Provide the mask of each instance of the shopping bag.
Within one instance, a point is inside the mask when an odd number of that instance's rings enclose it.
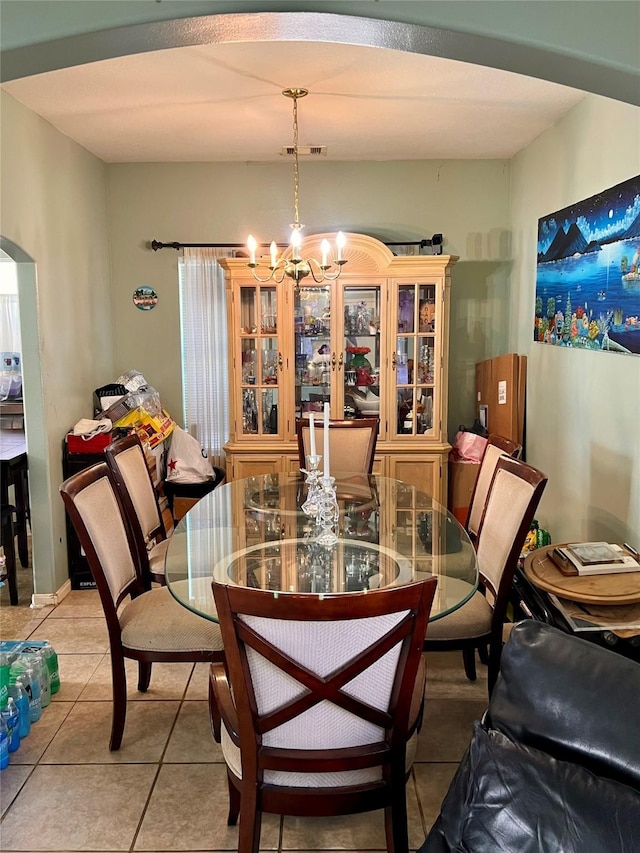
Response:
[[[215,479],[216,475],[212,465],[203,453],[202,449],[196,439],[177,425],[175,425],[171,438],[171,442],[167,459],[167,472],[166,481],[183,484],[204,482]]]
[[[452,461],[480,462],[484,454],[487,442],[486,438],[471,432],[460,430],[456,433],[450,457]]]

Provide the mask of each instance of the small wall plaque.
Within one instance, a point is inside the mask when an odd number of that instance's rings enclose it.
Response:
[[[158,302],[158,298],[157,294],[153,288],[146,286],[137,287],[133,294],[133,302],[138,309],[146,311],[154,308]]]

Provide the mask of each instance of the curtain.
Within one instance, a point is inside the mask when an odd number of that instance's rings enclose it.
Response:
[[[21,344],[18,299],[17,294],[8,294],[4,293],[0,295],[0,349],[4,352],[12,352],[20,354],[21,350]]]
[[[225,462],[223,447],[229,436],[229,410],[226,303],[224,272],[217,262],[217,257],[228,257],[231,250],[208,248],[184,248],[179,264],[183,397],[185,429],[197,438],[213,465],[224,468]]]

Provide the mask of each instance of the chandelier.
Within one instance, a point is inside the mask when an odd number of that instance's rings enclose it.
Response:
[[[299,176],[297,100],[308,95],[308,90],[303,88],[289,88],[282,91],[284,96],[293,100],[293,145],[294,167],[294,221],[291,225],[290,258],[278,257],[278,250],[275,240],[270,243],[270,263],[264,269],[270,271],[262,278],[257,271],[263,265],[256,261],[257,242],[251,234],[247,239],[247,246],[250,256],[249,266],[255,279],[263,283],[272,280],[280,283],[287,277],[293,279],[297,286],[301,280],[310,275],[316,283],[335,280],[339,277],[346,260],[341,255],[346,242],[344,234],[340,231],[336,236],[336,246],[335,257],[329,262],[331,246],[328,240],[324,239],[321,244],[321,261],[313,257],[301,258],[302,230],[305,226],[299,223]]]

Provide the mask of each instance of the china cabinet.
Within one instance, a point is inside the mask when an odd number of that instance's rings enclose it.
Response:
[[[373,472],[407,482],[446,504],[447,438],[447,370],[450,275],[455,256],[396,256],[376,238],[351,233],[343,251],[347,261],[338,280],[317,284],[308,276],[296,287],[292,280],[256,282],[245,258],[221,259],[226,276],[229,341],[231,436],[226,446],[228,479],[297,469],[296,418],[320,411],[328,400],[332,418],[380,417],[380,426]],[[322,238],[333,239],[333,235],[314,235],[303,241],[302,256],[320,256]],[[255,271],[265,279],[269,261]]]

